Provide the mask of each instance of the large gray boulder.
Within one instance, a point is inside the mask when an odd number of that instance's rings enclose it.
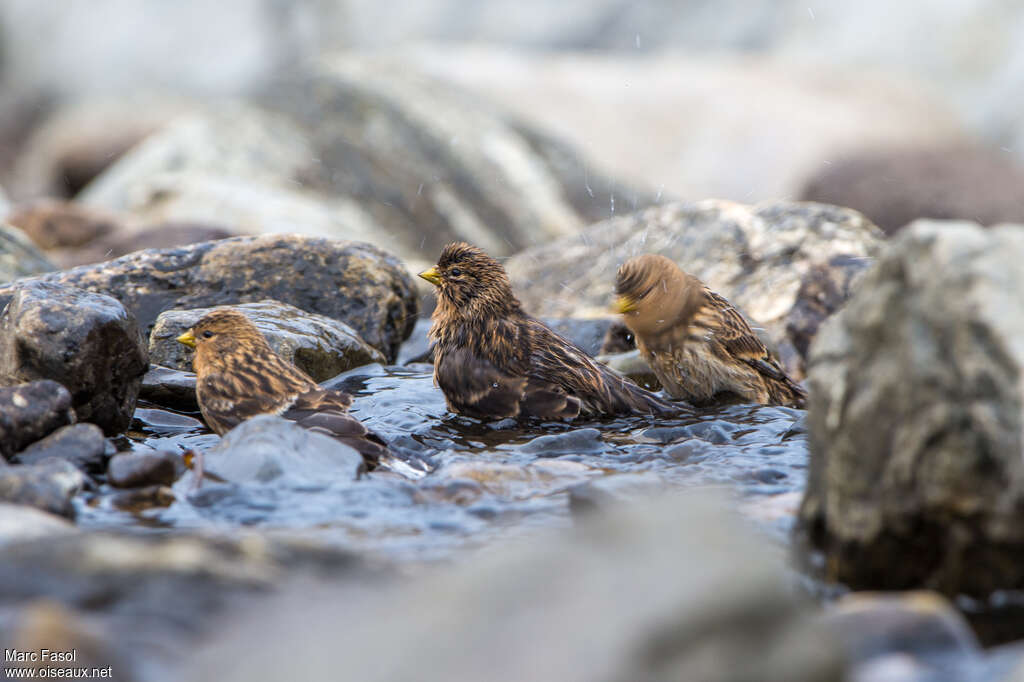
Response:
[[[427,264],[448,241],[461,239],[474,242],[500,256],[537,242],[573,233],[588,221],[605,215],[611,195],[628,196],[647,206],[654,197],[606,179],[575,152],[532,128],[518,124],[485,101],[415,71],[408,66],[345,53],[321,60],[263,90],[258,102],[226,106],[222,103],[181,119],[141,143],[94,181],[81,195],[82,201],[148,222],[202,220],[229,224],[238,231],[255,233],[300,232],[335,238],[366,240],[384,246],[410,261]]]
[[[972,223],[917,222],[900,233],[841,312],[826,324],[812,347],[809,378],[811,397],[808,423],[811,452],[809,482],[799,517],[806,534],[825,554],[829,577],[858,588],[930,587],[948,594],[986,595],[997,589],[1024,588],[1024,534],[1019,511],[1024,503],[1024,314],[1024,226],[1000,226],[987,231]]]
[[[668,680],[809,682],[844,679],[836,642],[809,617],[809,609],[788,589],[781,556],[706,498],[688,495],[594,517],[572,530],[473,558],[385,591],[302,589],[267,607],[267,617],[251,614],[206,643],[191,661],[195,671],[183,679],[226,680],[322,679],[335,674],[342,660],[346,678],[372,682],[388,680],[587,682],[650,682]]]
[[[44,379],[56,380],[71,392],[72,403],[79,420],[95,423],[109,436],[124,432],[130,422],[142,377],[148,368],[147,348],[135,317],[118,301],[109,296],[51,282],[24,280],[8,289],[9,299],[0,316],[0,383],[12,384]]]
[[[356,367],[375,362],[384,363],[385,359],[381,352],[365,343],[352,328],[342,322],[324,316],[306,312],[290,305],[271,300],[231,306],[244,313],[263,334],[274,351],[309,374],[316,381],[323,381]],[[155,365],[191,372],[194,353],[175,339],[216,307],[181,311],[166,311],[158,317],[150,336],[150,359]]]
[[[821,277],[821,271],[843,266],[835,258],[870,259],[879,251],[883,238],[878,228],[856,211],[822,204],[781,202],[750,206],[716,199],[697,202],[667,204],[592,225],[580,235],[531,248],[509,259],[506,263],[515,291],[531,314],[545,316],[609,316],[617,267],[629,258],[644,253],[660,253],[676,261],[681,268],[695,275],[765,328],[787,367],[797,377],[803,376],[803,359],[796,349],[815,331],[801,324],[798,337],[791,337],[787,325],[791,313],[800,303],[801,287],[808,276]],[[831,299],[829,314],[845,300]]]
[[[130,254],[110,262],[84,266],[39,278],[45,282],[59,283],[106,294],[119,300],[137,319],[147,336],[161,312],[171,309],[184,310],[273,299],[347,323],[367,342],[392,360],[400,344],[411,333],[418,309],[412,278],[400,261],[383,251],[365,243],[336,241],[298,235],[268,235],[259,237],[239,237],[169,249],[153,249]],[[0,307],[13,293],[12,287],[0,287]]]

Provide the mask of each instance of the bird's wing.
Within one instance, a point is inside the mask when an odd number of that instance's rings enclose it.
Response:
[[[553,386],[582,402],[585,410],[606,414],[627,413],[670,413],[675,409],[652,394],[613,372],[593,359],[582,349],[554,332],[538,321],[530,319],[533,346],[531,374],[534,380],[551,382]]]
[[[243,421],[261,414],[277,414],[284,406],[281,397],[255,390],[247,391],[243,390],[232,382],[237,382],[237,378],[215,372],[205,373],[197,382],[197,394],[203,415],[211,429],[220,434],[225,433]]]
[[[488,360],[466,348],[459,348],[443,352],[435,366],[435,378],[452,408],[456,411],[474,416],[502,418],[519,416],[527,384],[527,376],[516,376],[502,371]]]
[[[298,394],[288,408],[281,413],[282,417],[293,421],[304,428],[326,434],[355,449],[362,454],[369,468],[374,468],[387,451],[386,445],[380,437],[370,431],[359,421],[346,411],[353,401],[350,395],[343,392],[316,387]]]
[[[694,326],[713,330],[714,338],[730,356],[747,364],[766,377],[790,384],[790,379],[781,369],[767,348],[740,313],[724,298],[709,290],[705,290],[705,302],[695,317]]]

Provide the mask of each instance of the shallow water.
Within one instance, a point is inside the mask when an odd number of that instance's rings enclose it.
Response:
[[[628,497],[645,495],[660,487],[714,486],[725,489],[736,498],[736,506],[781,541],[789,529],[806,479],[807,448],[800,410],[747,405],[684,412],[672,419],[640,417],[573,423],[485,423],[448,413],[441,392],[433,386],[430,366],[383,367],[371,364],[324,383],[351,392],[355,397],[351,412],[398,450],[425,458],[434,470],[416,480],[389,472],[375,472],[358,481],[340,480],[318,471],[292,471],[270,484],[205,482],[198,490],[191,472],[175,483],[173,503],[131,511],[117,509],[109,486],[80,503],[79,524],[84,527],[193,528],[229,529],[238,525],[309,534],[343,547],[378,552],[397,559],[437,559],[463,547],[479,546],[493,537],[514,535],[539,526],[565,525],[570,521],[570,502],[599,496]],[[120,444],[123,450],[209,448],[219,440],[194,417],[144,405],[137,410],[133,428]]]

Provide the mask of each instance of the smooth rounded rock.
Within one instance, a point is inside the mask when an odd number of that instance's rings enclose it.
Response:
[[[811,349],[809,388],[811,397],[807,421],[811,453],[808,485],[800,513],[801,528],[824,553],[828,577],[859,589],[901,589],[924,586],[949,595],[985,596],[997,589],[1024,588],[1024,530],[1017,511],[1024,507],[1024,383],[1024,268],[1024,225],[984,229],[976,224],[920,221],[899,233],[840,313],[826,322]]]
[[[71,501],[85,483],[84,474],[75,466],[66,460],[49,459],[33,465],[11,466],[0,470],[0,501],[31,506],[65,517],[74,518],[75,511]]]
[[[123,488],[134,488],[152,485],[172,485],[183,467],[180,455],[171,452],[159,451],[157,452],[121,453],[113,456],[108,463],[107,480],[113,486]]]
[[[191,371],[187,372],[151,364],[149,371],[144,375],[140,388],[139,398],[148,402],[173,409],[190,412],[199,412],[199,408],[196,395],[196,376]]]
[[[417,315],[417,301],[411,276],[399,260],[366,243],[337,241],[294,234],[231,238],[171,249],[157,249],[137,252],[109,262],[79,267],[42,278],[45,282],[62,284],[114,296],[134,315],[147,335],[161,312],[172,309],[185,310],[274,299],[349,324],[363,340],[393,360],[402,341],[410,334]],[[0,305],[14,294],[13,288],[0,288]]]
[[[601,452],[606,448],[601,436],[601,432],[595,428],[583,428],[569,431],[564,433],[540,436],[517,448],[519,451],[543,457],[553,457],[570,454],[591,454]]]
[[[383,354],[363,341],[353,329],[344,323],[324,316],[306,312],[290,305],[271,300],[230,306],[245,314],[264,335],[272,349],[289,362],[297,366],[319,382],[365,364],[386,362]],[[150,335],[150,361],[162,366],[180,370],[191,370],[194,352],[177,342],[176,338],[210,312],[219,308],[203,308],[184,311],[166,311],[159,316]]]
[[[52,457],[70,462],[87,474],[101,474],[105,468],[110,451],[113,447],[106,439],[101,429],[94,424],[80,423],[61,428],[21,451],[13,458],[13,462],[20,464],[35,464]]]
[[[51,379],[64,385],[72,395],[72,404],[79,420],[95,423],[109,436],[124,432],[130,422],[142,377],[148,368],[148,353],[136,319],[114,298],[65,285],[30,280],[17,284],[10,292],[10,299],[0,317],[0,382],[16,383],[41,379]]]
[[[8,502],[0,502],[0,546],[10,542],[16,542],[27,540],[43,539],[75,532],[75,526],[62,517],[27,505]]]
[[[0,284],[42,273],[53,271],[55,267],[21,230],[9,225],[0,222]]]
[[[57,429],[75,421],[75,413],[71,405],[71,395],[64,386],[52,380],[39,380],[20,385],[0,388],[0,456],[8,458],[27,446],[43,438]]]

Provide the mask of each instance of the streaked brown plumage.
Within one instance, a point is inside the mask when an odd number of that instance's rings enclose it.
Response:
[[[569,419],[582,415],[598,415],[670,413],[674,408],[593,360],[584,351],[523,312],[502,266],[478,248],[464,243],[453,243],[444,248],[436,266],[420,274],[438,288],[438,299],[429,336],[435,341],[435,382],[442,389],[451,411],[481,418],[535,417],[545,419]]]
[[[352,397],[344,392],[321,389],[312,378],[276,354],[267,343],[263,335],[245,315],[235,310],[225,309],[208,313],[177,340],[196,349],[192,366],[197,376],[197,399],[204,418],[213,431],[222,435],[246,419],[263,414],[279,415],[309,429],[327,434],[359,451],[370,468],[375,467],[386,450],[384,443],[347,412]]]
[[[700,405],[732,395],[746,402],[803,407],[806,398],[804,389],[787,376],[778,363],[740,314],[727,300],[710,290],[697,278],[684,272],[671,260],[660,255],[648,254],[630,260],[619,268],[616,286],[617,299],[616,307],[635,336],[638,347],[669,395]]]

